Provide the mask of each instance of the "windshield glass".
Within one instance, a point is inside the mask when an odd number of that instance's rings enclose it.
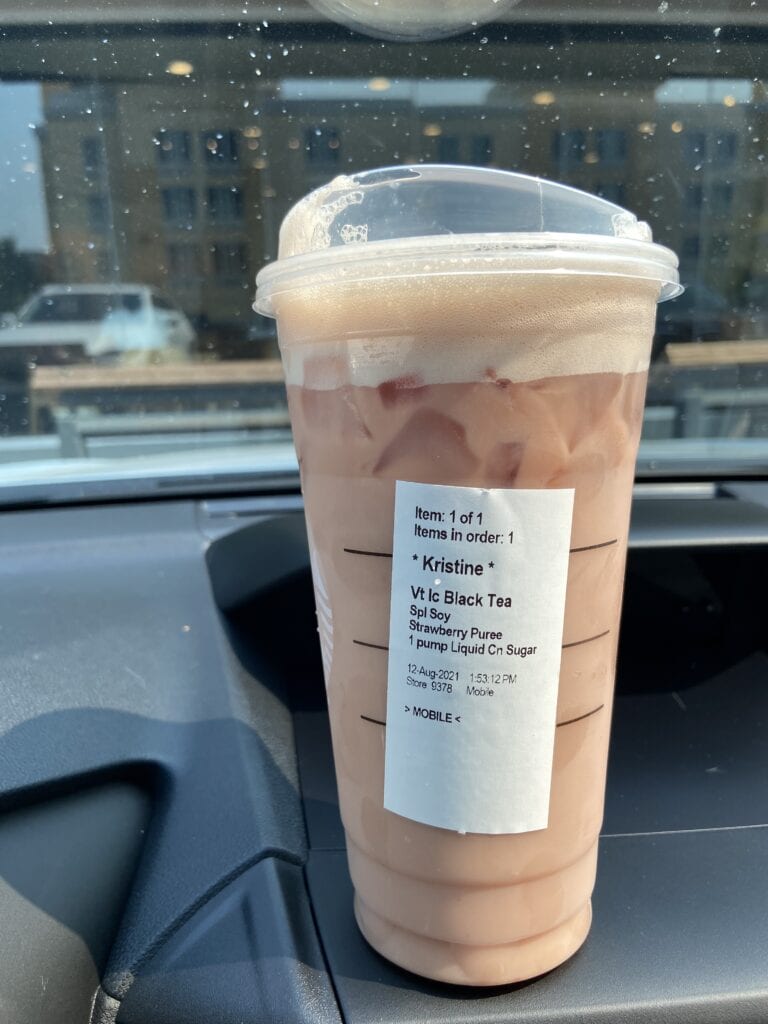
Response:
[[[651,226],[655,240],[678,254],[683,295],[658,307],[638,472],[641,478],[764,474],[768,466],[768,17],[763,0],[683,0],[673,3],[545,2],[377,5],[364,0],[136,3],[54,1],[44,4],[6,4],[0,55],[0,502],[39,487],[48,501],[98,484],[102,495],[128,482],[134,494],[164,487],[235,489],[298,479],[274,322],[252,311],[256,274],[277,256],[279,224],[294,202],[339,174],[398,164],[455,163],[535,174],[588,191],[627,208]],[[107,326],[75,338],[72,324],[106,322]]]
[[[141,296],[135,293],[126,293],[119,295],[104,293],[83,292],[79,293],[66,292],[60,293],[45,294],[34,300],[19,316],[19,323],[45,323],[98,322],[116,311],[137,312],[141,310]]]

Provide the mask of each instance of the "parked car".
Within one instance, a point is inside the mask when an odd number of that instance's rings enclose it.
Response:
[[[110,362],[140,362],[154,358],[174,360],[188,356],[195,339],[195,332],[187,316],[171,302],[149,286],[136,284],[106,285],[47,285],[29,300],[12,323],[0,329],[0,354],[5,350],[23,351],[38,363],[55,364],[85,361]]]

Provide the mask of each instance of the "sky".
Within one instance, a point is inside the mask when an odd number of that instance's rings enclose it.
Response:
[[[31,126],[43,121],[41,86],[35,83],[1,83],[0,88],[0,239],[11,237],[16,243],[18,249],[26,251],[46,251],[50,247],[38,141]]]

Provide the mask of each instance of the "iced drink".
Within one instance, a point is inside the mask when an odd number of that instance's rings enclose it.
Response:
[[[495,985],[527,979],[555,967],[577,951],[589,931],[603,795],[630,503],[659,281],[614,273],[622,264],[595,262],[579,274],[544,256],[536,272],[504,273],[515,261],[502,252],[468,275],[438,258],[412,265],[407,275],[360,279],[330,274],[274,297],[293,428],[301,470],[338,784],[358,924],[369,943],[387,958],[421,975],[456,984]],[[546,827],[504,835],[437,827],[384,808],[389,626],[391,611],[396,481],[496,491],[573,491],[561,640]],[[421,688],[416,665],[472,665],[497,633],[497,619],[482,604],[471,631],[412,622],[420,651],[408,681]],[[457,684],[445,692],[413,695],[420,707],[438,708],[436,720],[418,723],[426,730],[456,720]],[[468,676],[463,670],[464,727],[474,708],[493,706],[493,691],[484,675]],[[502,667],[532,664],[536,651],[506,643]],[[460,655],[436,655],[427,630],[439,631]],[[442,560],[443,572],[467,572],[468,559]],[[430,787],[429,773],[417,770],[412,787]],[[498,685],[518,679],[511,671],[498,676]],[[427,520],[415,530],[428,536],[434,524]]]

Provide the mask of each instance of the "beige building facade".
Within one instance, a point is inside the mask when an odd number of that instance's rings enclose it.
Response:
[[[425,92],[416,80],[312,78],[217,81],[166,75],[158,82],[44,85],[44,122],[39,129],[55,275],[61,282],[136,281],[159,286],[203,325],[236,330],[248,325],[255,273],[276,254],[278,225],[287,208],[307,191],[339,173],[404,162],[467,163],[543,175],[601,194],[650,220],[657,238],[680,253],[684,276],[696,277],[730,302],[738,302],[740,288],[766,254],[765,98],[743,83],[703,79],[686,91],[668,83],[636,81],[619,89],[600,79],[587,86],[538,81],[444,79]]]

